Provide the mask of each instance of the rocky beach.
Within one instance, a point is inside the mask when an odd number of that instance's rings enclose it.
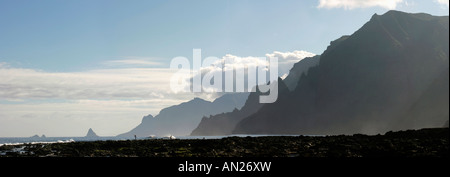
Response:
[[[411,130],[394,132],[388,132],[383,135],[364,135],[360,134],[350,135],[322,136],[278,136],[256,137],[230,137],[219,139],[160,139],[112,141],[79,142],[46,144],[36,144],[6,145],[0,147],[0,157],[448,157],[449,147],[449,128],[434,128],[432,129]]]

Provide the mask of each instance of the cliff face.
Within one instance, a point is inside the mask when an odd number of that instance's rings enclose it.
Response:
[[[162,109],[158,115],[154,117],[152,115],[144,116],[141,123],[135,128],[125,133],[117,135],[123,137],[132,137],[135,135],[139,137],[147,137],[151,135],[162,136],[174,135],[175,136],[185,136],[190,134],[198,125],[203,117],[231,111],[236,108],[242,108],[249,93],[235,93],[233,94],[228,94],[218,98],[212,102],[197,98],[181,104]]]
[[[449,38],[449,22],[448,17],[438,17],[425,14],[411,14],[395,11],[390,11],[383,15],[376,15],[360,29],[353,34],[335,41],[320,57],[319,65],[310,69],[307,74],[302,75],[295,90],[282,97],[274,104],[266,105],[256,113],[242,120],[236,127],[233,133],[267,134],[324,134],[381,133],[392,130],[416,128],[430,125],[443,124],[448,118],[448,108],[429,109],[423,104],[430,100],[433,105],[442,102],[448,105],[448,101],[433,99],[440,95],[444,96],[448,94]],[[432,84],[436,80],[441,80],[445,83]],[[418,115],[413,117],[407,115]]]
[[[260,95],[263,94],[256,89],[257,92],[253,92],[249,95],[247,100],[244,106],[240,110],[236,109],[232,112],[224,113],[208,117],[203,117],[200,123],[197,128],[192,131],[191,136],[206,136],[223,135],[227,135],[232,134],[232,132],[235,128],[237,124],[245,118],[253,114],[263,107],[266,104],[259,103]],[[289,92],[288,88],[282,80],[278,78],[278,87],[279,95],[284,94]]]
[[[394,126],[399,128],[406,127],[413,129],[442,127],[444,123],[448,128],[449,112],[449,70],[448,68],[442,72],[430,85],[420,96],[414,103],[400,119],[397,125]]]
[[[298,81],[301,75],[308,72],[309,68],[313,67],[318,65],[320,60],[320,55],[315,55],[317,56],[305,58],[300,61],[297,64],[296,62],[290,71],[289,70],[289,75],[283,80],[286,85],[289,89],[289,90],[294,91],[297,86]]]
[[[247,100],[245,104],[241,110],[236,109],[231,112],[219,114],[213,116],[207,117],[203,117],[201,121],[197,127],[192,131],[191,136],[207,136],[222,135],[226,135],[231,134],[233,129],[235,128],[236,124],[244,118],[254,113],[261,108],[262,104],[259,103],[259,95],[255,92],[249,95]]]

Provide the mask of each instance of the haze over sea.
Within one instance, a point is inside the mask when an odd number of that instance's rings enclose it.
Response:
[[[85,141],[105,141],[134,140],[134,137],[130,137],[128,138],[124,137],[110,136],[106,136],[102,137],[44,137],[4,137],[0,137],[0,146],[9,145],[32,144],[36,144],[65,143]],[[246,137],[248,136],[253,137],[276,136],[300,136],[298,135],[255,135],[235,134],[237,135],[219,136],[186,136],[174,137],[177,139],[221,139],[227,137]],[[170,135],[165,137],[137,137],[136,140],[153,139],[170,139]],[[306,136],[322,136],[320,135],[303,135]]]

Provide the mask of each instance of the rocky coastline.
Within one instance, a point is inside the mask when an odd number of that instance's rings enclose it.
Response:
[[[360,134],[350,135],[322,136],[278,136],[256,137],[230,137],[219,139],[159,139],[137,140],[80,142],[45,144],[29,144],[0,146],[0,157],[448,157],[449,147],[449,128],[434,128],[432,129],[411,130],[394,132],[388,132],[383,135],[364,135]],[[18,148],[22,151],[11,151]]]

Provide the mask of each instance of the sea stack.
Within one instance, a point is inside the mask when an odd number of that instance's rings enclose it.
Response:
[[[92,129],[91,127],[88,131],[87,135],[84,137],[90,137],[91,138],[95,137],[99,137]]]

